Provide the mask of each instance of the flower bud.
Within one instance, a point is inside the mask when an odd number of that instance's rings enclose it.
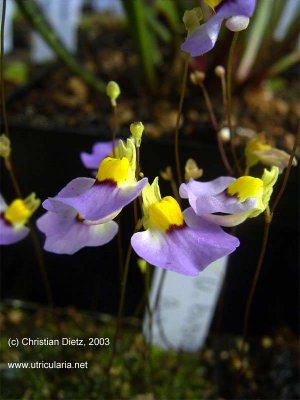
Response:
[[[141,258],[138,258],[137,263],[140,270],[142,274],[146,273],[148,265],[148,263],[146,262],[147,261]]]
[[[191,10],[186,10],[183,16],[183,22],[189,35],[199,27],[200,23],[200,22],[203,18],[203,14],[201,8],[197,7]]]
[[[204,72],[200,71],[195,71],[190,74],[190,80],[192,84],[197,85],[201,85],[205,79],[206,76]]]
[[[109,81],[106,87],[106,93],[109,98],[110,98],[112,106],[115,107],[116,107],[116,100],[119,96],[121,92],[120,88],[117,82],[113,81]]]
[[[223,127],[218,133],[219,138],[220,136],[221,141],[225,143],[225,142],[229,142],[231,137],[230,130],[228,127]]]
[[[144,126],[142,122],[135,122],[130,125],[130,131],[135,141],[135,143],[136,147],[140,147],[142,135],[144,130]]]
[[[234,32],[238,32],[244,30],[248,27],[250,19],[248,18],[250,17],[242,16],[233,16],[229,18],[228,18],[225,25],[230,30]]]
[[[160,175],[162,178],[163,179],[167,181],[171,181],[173,180],[173,176],[172,169],[170,166],[168,166],[164,169],[166,170],[160,171]]]
[[[203,174],[203,169],[199,169],[198,165],[197,164],[194,160],[190,158],[190,159],[187,160],[185,167],[185,181],[189,181],[189,179],[196,179],[200,178]]]
[[[10,157],[11,149],[10,139],[4,134],[3,133],[0,137],[0,156],[6,159]]]
[[[273,342],[273,341],[270,337],[266,336],[264,336],[261,340],[261,344],[263,348],[270,348],[272,346]]]
[[[225,76],[225,68],[223,66],[219,65],[215,68],[215,70],[214,71],[216,76],[220,77],[220,78],[224,76]]]

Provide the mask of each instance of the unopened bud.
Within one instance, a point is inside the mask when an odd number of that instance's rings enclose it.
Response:
[[[262,347],[266,348],[270,348],[272,346],[273,342],[271,338],[266,336],[262,338],[261,343]]]
[[[135,143],[136,147],[140,147],[142,135],[144,130],[144,126],[142,122],[135,122],[130,125],[130,131],[135,141]]]
[[[223,66],[219,65],[215,68],[215,75],[221,78],[221,77],[225,76],[225,68]]]
[[[143,274],[146,273],[148,265],[148,262],[147,264],[146,260],[139,258],[137,261],[138,266],[140,270]]]
[[[194,159],[193,161],[191,158],[187,160],[185,167],[185,181],[189,181],[192,177],[192,179],[196,179],[200,178],[203,174],[203,169],[199,169],[198,165],[197,164]]]
[[[233,16],[229,18],[228,18],[225,25],[230,30],[234,32],[238,32],[244,30],[248,27],[250,19],[248,18],[250,17],[242,16]]]
[[[32,215],[40,205],[41,204],[41,200],[38,198],[37,198],[35,193],[32,193],[24,199],[24,204],[25,204],[27,209],[29,210]]]
[[[191,10],[186,10],[183,16],[183,22],[189,35],[193,32],[200,26],[200,22],[203,18],[203,14],[201,8],[197,7]]]
[[[173,178],[172,168],[169,166],[167,166],[164,171],[160,171],[160,175],[162,178],[163,179],[167,181],[171,181]]]
[[[230,133],[230,129],[227,127],[223,127],[218,133],[218,135],[222,142],[229,142],[231,137]]]
[[[192,84],[197,85],[201,85],[205,79],[206,76],[204,72],[200,71],[195,71],[190,74],[190,80]]]
[[[0,137],[0,156],[6,159],[10,157],[11,149],[10,139],[4,134],[3,133]]]
[[[109,98],[110,98],[112,106],[115,107],[116,107],[116,101],[119,96],[121,92],[120,88],[117,82],[113,81],[109,81],[106,87],[106,93]]]

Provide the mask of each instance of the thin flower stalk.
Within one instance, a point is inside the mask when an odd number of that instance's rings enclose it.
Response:
[[[129,269],[132,252],[132,247],[133,246],[129,245],[127,252],[124,268],[124,272],[123,277],[121,283],[121,295],[119,304],[117,317],[116,328],[113,339],[112,352],[107,366],[107,370],[109,374],[109,372],[113,364],[114,359],[116,355],[117,350],[117,346],[121,333],[124,310],[127,282]],[[140,220],[133,231],[135,232],[139,229],[140,225]]]
[[[5,24],[6,4],[6,0],[2,0],[2,5],[1,24],[0,35],[0,71],[1,91],[2,109],[2,113],[4,125],[4,132],[9,139],[10,135],[8,120],[6,105],[5,85],[4,78],[4,28]],[[46,295],[47,300],[50,307],[53,307],[53,297],[52,292],[47,273],[43,255],[35,230],[32,224],[29,219],[28,226],[30,231],[30,235],[34,249],[35,254],[42,279]],[[19,198],[23,198],[19,183],[15,174],[13,166],[10,157],[6,157],[4,163],[9,175],[16,194]]]
[[[117,93],[107,93],[110,94],[112,110],[113,111],[112,118],[112,151],[113,157],[117,157],[116,150],[116,146],[115,146],[118,128],[118,121],[117,104],[116,99],[119,95],[120,91],[119,87],[114,81],[113,86],[116,92]],[[116,218],[116,221],[119,227],[117,235],[117,249],[118,257],[119,277],[120,281],[122,280],[123,266],[123,249],[122,245],[121,226],[121,218],[119,214]],[[107,88],[108,92],[109,85],[108,83]]]
[[[6,132],[7,137],[9,137],[9,130],[7,114],[6,105],[5,87],[4,80],[4,65],[3,61],[4,53],[4,27],[5,23],[6,5],[6,0],[3,0],[2,3],[1,25],[1,30],[0,35],[1,33],[0,48],[0,72],[1,90],[2,112],[5,134]]]
[[[243,368],[243,363],[245,355],[245,349],[246,339],[248,332],[249,324],[249,320],[254,296],[262,268],[267,248],[269,238],[269,234],[272,221],[276,210],[283,194],[286,188],[293,164],[293,160],[300,140],[300,130],[299,130],[295,139],[294,145],[290,156],[289,163],[285,172],[282,184],[276,196],[272,207],[267,209],[265,213],[265,220],[263,236],[260,254],[255,270],[255,274],[252,283],[249,294],[247,299],[244,317],[243,328],[242,340],[240,350],[241,366],[240,375]]]
[[[217,135],[217,144],[221,159],[226,170],[229,175],[232,175],[233,173],[232,169],[229,162],[224,148],[222,139],[218,133],[219,132],[219,128],[218,124],[209,95],[207,90],[204,84],[202,83],[201,82],[200,86],[202,90],[205,101],[210,117],[213,129],[216,131]]]
[[[180,161],[179,140],[179,129],[182,111],[183,103],[185,95],[187,79],[189,63],[190,58],[189,54],[186,54],[185,58],[183,74],[181,89],[180,94],[180,99],[177,112],[176,124],[175,133],[174,148],[175,146],[175,154],[176,170],[178,183],[181,184],[182,182],[181,168]]]
[[[232,154],[234,161],[235,166],[239,175],[242,175],[242,171],[239,164],[234,145],[234,133],[232,125],[232,117],[231,119],[232,113],[232,65],[234,50],[235,49],[239,33],[240,32],[235,32],[232,40],[229,52],[227,68],[227,114],[228,126],[230,133],[230,145]]]

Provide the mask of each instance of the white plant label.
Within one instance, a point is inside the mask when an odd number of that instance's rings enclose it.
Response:
[[[153,316],[152,339],[153,344],[165,349],[174,350],[182,350],[194,352],[200,349],[204,344],[210,327],[225,274],[228,256],[214,262],[196,277],[188,277],[169,271],[166,274],[157,309],[155,311]],[[163,270],[156,268],[154,274],[151,290],[150,299],[150,303],[153,310]],[[144,334],[149,338],[149,319],[147,313],[144,320]]]

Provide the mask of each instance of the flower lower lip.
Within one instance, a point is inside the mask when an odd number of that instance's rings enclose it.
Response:
[[[95,221],[83,219],[79,221],[82,222],[87,225],[96,225],[103,224],[112,220],[120,213],[122,209],[119,209],[105,218],[100,219]]]

